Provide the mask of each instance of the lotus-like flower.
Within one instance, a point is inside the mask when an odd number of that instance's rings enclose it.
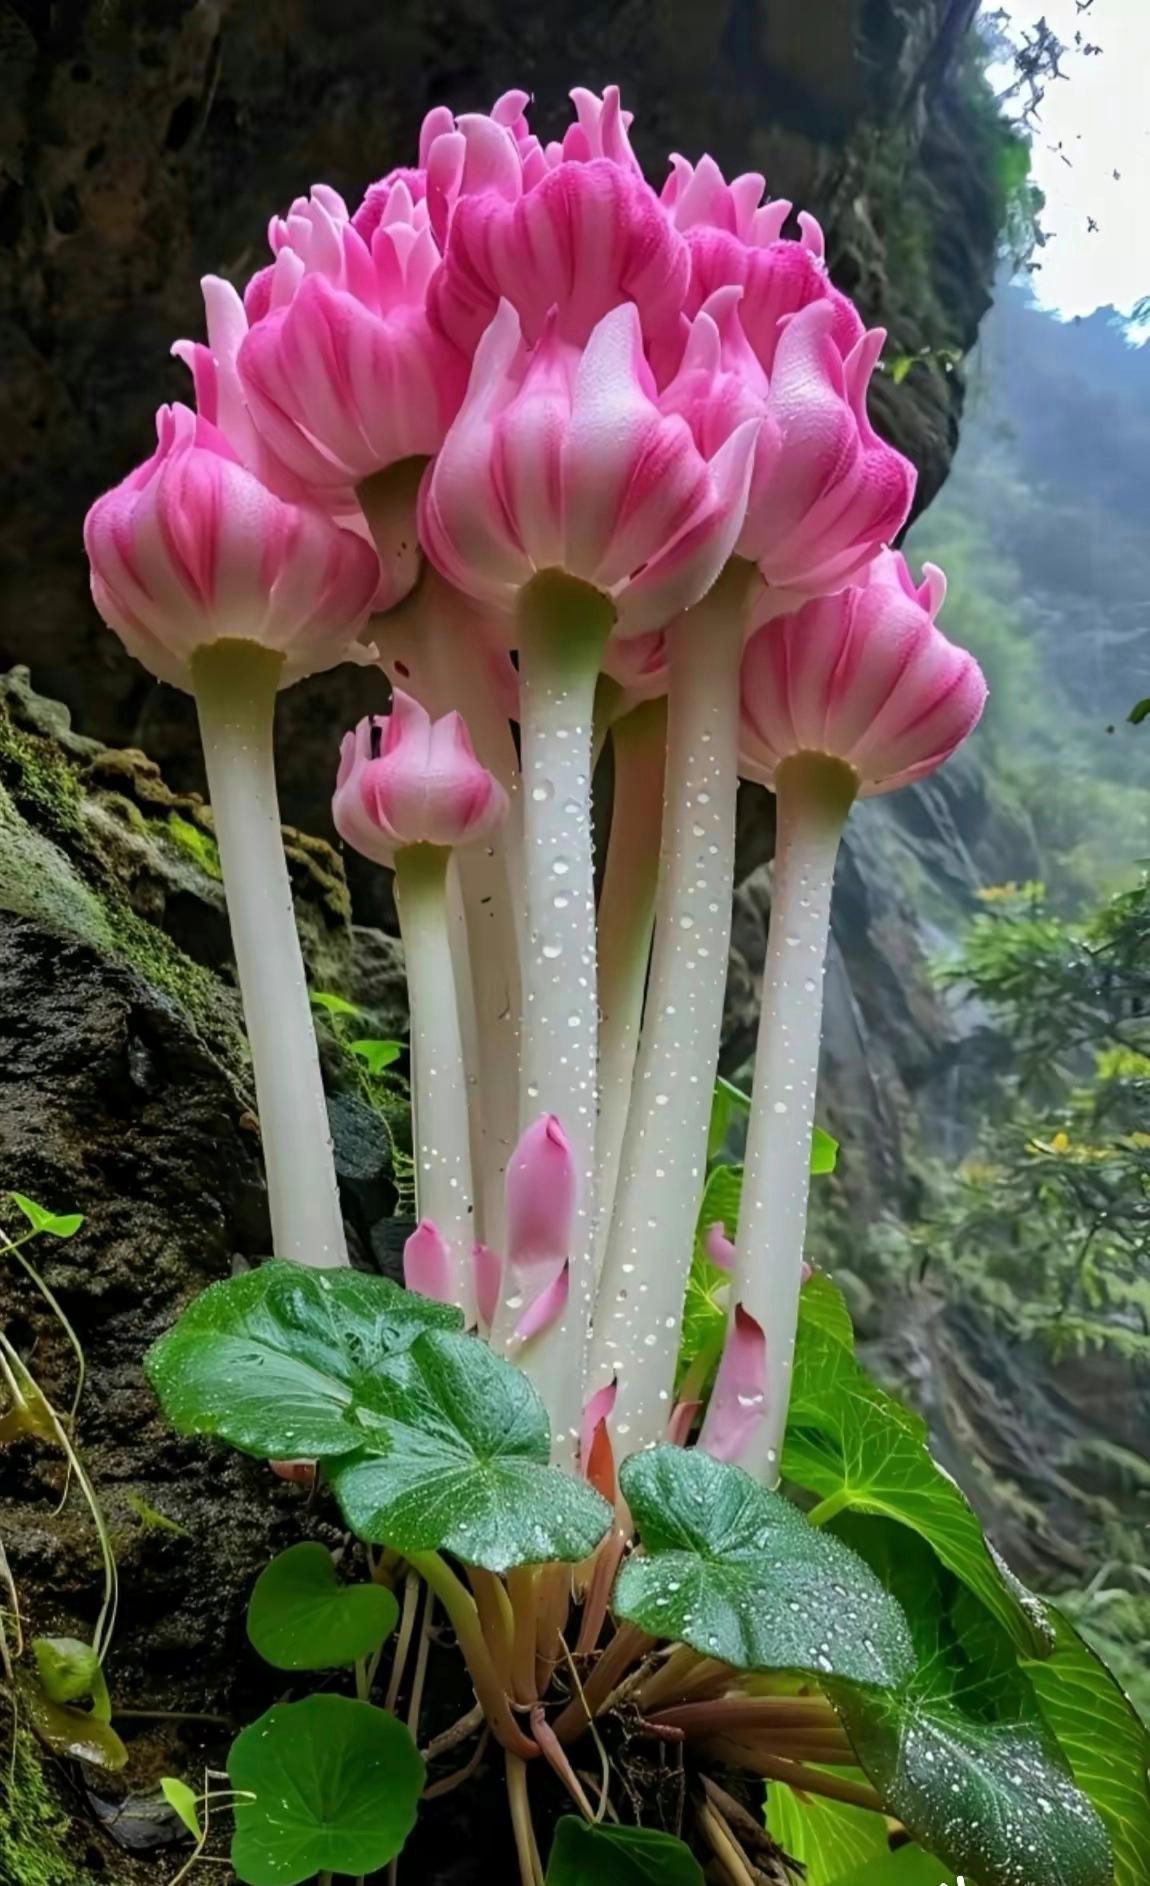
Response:
[[[583,344],[601,317],[625,301],[637,306],[644,336],[674,336],[690,280],[687,245],[667,218],[631,152],[617,87],[610,87],[602,99],[582,91],[573,94],[578,116],[562,144],[543,153],[532,140],[486,118],[459,120],[453,133],[434,139],[428,153],[428,190],[446,258],[429,294],[432,317],[442,332],[464,349],[472,351],[503,298],[514,304],[529,342],[538,340],[554,308],[561,338]],[[436,202],[451,201],[450,233],[437,219]]]
[[[625,633],[656,630],[706,592],[729,555],[740,528],[758,420],[738,424],[713,457],[700,452],[683,417],[661,411],[644,357],[638,312],[631,304],[617,308],[598,323],[584,349],[564,340],[553,322],[533,349],[526,348],[515,309],[506,300],[480,343],[465,403],[425,481],[421,503],[421,536],[427,552],[450,582],[479,599],[510,611],[520,591],[541,571],[556,570],[590,584],[612,600]]]
[[[900,554],[884,551],[853,586],[762,624],[748,642],[742,669],[742,769],[773,787],[776,797],[776,848],[757,1055],[731,1291],[741,1313],[754,1319],[765,1343],[761,1419],[732,1431],[715,1413],[719,1445],[732,1444],[742,1465],[772,1482],[778,1477],[802,1279],[811,1138],[821,1030],[821,972],[828,939],[834,866],[845,821],[855,796],[880,793],[921,778],[942,763],[976,725],[987,694],[975,659],[948,641],[934,623],[946,591],[942,572],[928,566],[923,584],[916,587]],[[731,1371],[752,1352],[732,1325]]]
[[[832,755],[854,771],[860,797],[887,792],[931,773],[966,739],[982,712],[988,690],[977,663],[969,653],[951,643],[934,624],[947,590],[943,572],[927,564],[921,586],[915,586],[902,554],[887,551],[875,558],[862,581],[834,595],[806,603],[795,615],[767,622],[753,634],[744,656],[742,692],[742,765],[747,775],[771,785],[783,759],[802,752]]]
[[[805,596],[840,587],[864,567],[904,524],[914,491],[915,468],[873,431],[866,406],[868,384],[885,337],[881,329],[862,335],[844,361],[834,337],[834,312],[828,300],[817,301],[784,320],[769,377],[748,341],[743,322],[745,292],[730,286],[714,291],[691,323],[679,370],[660,398],[661,407],[684,415],[701,450],[709,455],[753,415],[759,416],[754,467],[738,553],[756,562],[769,586]]]
[[[428,286],[441,261],[424,202],[416,202],[407,183],[399,178],[390,188],[369,237],[361,233],[334,192],[316,192],[271,233],[277,262],[249,285],[247,305],[251,327],[238,352],[239,371],[253,420],[279,459],[309,484],[342,487],[355,484],[403,459],[427,456],[437,449],[462,397],[467,367],[457,349],[429,326],[425,304]]]
[[[182,405],[161,408],[157,418],[158,446],[153,456],[94,504],[85,522],[85,541],[92,569],[92,592],[99,611],[136,658],[160,679],[190,691],[189,663],[199,649],[221,640],[254,642],[282,656],[280,687],[351,658],[370,658],[356,644],[378,581],[378,561],[370,546],[313,507],[288,503],[272,494],[240,461],[220,430]]]
[[[389,867],[400,849],[417,845],[452,847],[491,837],[507,813],[507,799],[502,787],[476,759],[465,722],[455,711],[433,721],[417,700],[397,689],[390,715],[364,719],[343,739],[332,817],[341,837],[363,855]]]
[[[798,214],[799,238],[783,240],[782,231],[793,206],[785,199],[763,201],[764,178],[751,172],[726,182],[718,165],[707,155],[695,167],[676,154],[662,197],[664,208],[675,228],[683,233],[690,254],[691,276],[683,311],[689,319],[718,289],[732,285],[742,288],[742,324],[759,363],[772,373],[782,320],[815,302],[825,302],[832,311],[829,333],[844,358],[863,335],[863,325],[851,301],[831,284],[824,260],[825,241],[819,223],[805,211]],[[661,379],[674,363],[674,350],[660,343],[653,360]]]

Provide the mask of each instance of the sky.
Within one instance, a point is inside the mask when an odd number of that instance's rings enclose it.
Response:
[[[1043,267],[1030,278],[1037,300],[1067,318],[1110,304],[1125,313],[1150,292],[1150,0],[1097,0],[1079,13],[1079,0],[984,0],[985,11],[1004,10],[1017,34],[1043,16],[1069,49],[1062,65],[1067,79],[1049,85],[1033,136],[1032,174],[1048,200],[1040,222],[1051,239],[1037,257]],[[1098,56],[1085,56],[1073,46],[1075,32],[1104,49]]]

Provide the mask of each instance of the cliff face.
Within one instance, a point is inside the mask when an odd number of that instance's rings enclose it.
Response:
[[[894,353],[932,353],[901,385],[878,384],[875,417],[919,466],[922,502],[936,491],[954,454],[962,375],[945,371],[936,350],[969,348],[990,295],[999,207],[984,117],[966,76],[964,41],[976,0],[824,0],[815,31],[808,0],[636,0],[541,8],[524,0],[394,0],[384,9],[349,0],[283,0],[271,7],[212,0],[79,0],[64,8],[1,0],[0,124],[0,346],[6,366],[0,398],[0,660],[28,662],[42,690],[67,703],[85,734],[142,745],[181,787],[200,781],[189,704],[151,684],[99,624],[90,603],[79,531],[87,504],[147,452],[157,403],[189,394],[185,370],[167,355],[173,338],[201,333],[198,278],[209,271],[242,280],[263,261],[266,218],[321,178],[355,200],[372,178],[411,155],[425,109],[438,102],[481,109],[510,84],[534,90],[539,129],[553,133],[565,119],[568,86],[622,80],[644,160],[655,177],[669,150],[712,151],[727,170],[761,169],[771,188],[823,219],[832,271],[869,319],[889,328]],[[284,698],[282,739],[286,816],[308,830],[325,831],[334,733],[372,702],[355,672]]]

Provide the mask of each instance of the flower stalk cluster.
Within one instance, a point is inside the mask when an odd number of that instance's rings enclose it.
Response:
[[[346,1261],[306,990],[279,835],[269,746],[276,690],[337,661],[378,662],[393,682],[392,710],[346,735],[332,809],[343,841],[394,873],[409,980],[419,1222],[404,1255],[408,1286],[450,1304],[533,1379],[550,1416],[555,1460],[614,1492],[614,1463],[691,1425],[674,1401],[683,1305],[696,1234],[724,1012],[739,777],[764,781],[778,796],[779,841],[742,1210],[732,1236],[729,1339],[700,1444],[770,1483],[777,1477],[804,1255],[807,1184],[835,852],[853,799],[924,776],[971,731],[986,693],[975,663],[934,626],[945,587],[937,571],[916,585],[892,543],[908,517],[914,471],[870,426],[866,391],[884,342],[828,280],[818,225],[765,198],[763,180],[676,158],[661,196],[643,178],[616,91],[575,94],[577,118],[560,144],[541,145],[515,92],[484,115],[429,114],[416,167],[383,177],[354,212],[322,184],[270,224],[271,260],[243,292],[206,280],[207,340],[176,348],[192,368],[198,411],[164,409],[156,455],[93,507],[86,530],[96,604],[135,656],[196,698],[253,1058],[277,1255],[320,1267]],[[517,1609],[507,1680],[533,1701],[536,1664],[553,1655],[567,1600],[541,1577]],[[490,1592],[466,1600],[495,1629]],[[706,1720],[717,1735],[739,1727],[731,1713]],[[612,1582],[590,1570],[595,1606]]]

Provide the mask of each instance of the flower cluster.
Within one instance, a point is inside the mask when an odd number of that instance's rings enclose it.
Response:
[[[945,759],[976,723],[986,691],[976,665],[934,625],[946,585],[933,569],[918,587],[892,544],[911,510],[914,469],[870,424],[867,390],[885,341],[830,282],[819,225],[765,194],[765,179],[675,157],[660,195],[643,176],[617,89],[574,92],[575,117],[560,142],[543,144],[528,126],[526,94],[510,91],[486,114],[429,113],[415,163],[373,183],[355,213],[325,184],[270,221],[271,260],[244,289],[206,279],[207,340],[175,347],[192,371],[197,409],[163,409],[156,455],[92,508],[86,531],[96,605],[141,662],[197,697],[255,1066],[278,1252],[310,1263],[341,1260],[339,1217],[316,1230],[314,1196],[333,1196],[298,948],[289,929],[272,941],[268,873],[282,872],[269,771],[274,690],[340,660],[379,661],[395,687],[392,715],[346,735],[333,809],[343,840],[394,872],[410,976],[419,1222],[405,1256],[410,1286],[454,1302],[532,1375],[550,1411],[557,1458],[573,1464],[582,1432],[623,1454],[690,1427],[691,1407],[675,1407],[678,1336],[702,1184],[729,943],[735,796],[740,772],[778,793],[780,845],[741,1225],[721,1244],[730,1272],[731,1335],[701,1443],[776,1478],[803,1249],[830,887],[838,838],[852,799],[920,778]],[[615,807],[597,896],[590,784],[605,740],[614,752]]]

